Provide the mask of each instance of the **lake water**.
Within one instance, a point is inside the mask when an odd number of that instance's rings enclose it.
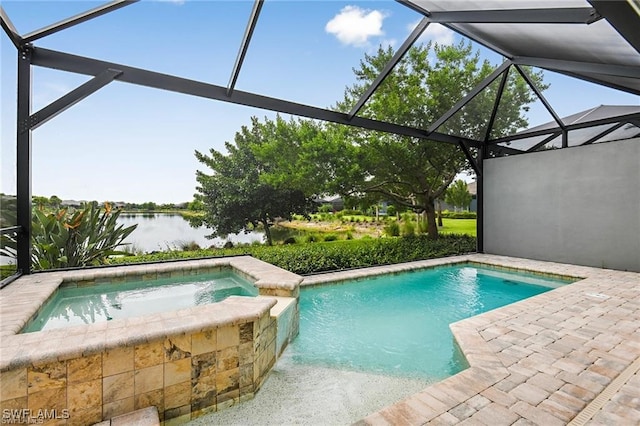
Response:
[[[243,233],[230,235],[226,238],[207,239],[206,236],[211,234],[211,230],[204,227],[193,228],[188,221],[178,214],[153,213],[135,214],[128,214],[122,213],[117,221],[126,227],[137,223],[138,227],[125,239],[124,243],[129,243],[134,252],[165,251],[169,249],[179,249],[182,244],[194,242],[202,248],[206,248],[214,245],[219,247],[230,241],[234,243],[251,243],[255,241],[263,242],[264,233],[258,232]]]

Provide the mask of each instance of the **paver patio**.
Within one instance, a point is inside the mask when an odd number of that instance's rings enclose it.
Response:
[[[453,335],[470,364],[469,368],[397,403],[369,415],[357,423],[364,425],[445,424],[492,425],[583,425],[640,425],[640,273],[627,272],[482,254],[474,254],[411,263],[316,275],[305,278],[302,285],[310,285],[339,280],[369,276],[373,273],[385,273],[468,261],[514,269],[577,277],[579,281],[527,299],[450,325]]]
[[[419,393],[370,415],[360,421],[360,425],[402,425],[406,424],[463,425],[562,425],[566,424],[621,425],[640,424],[640,273],[634,273],[482,254],[417,262],[418,266],[430,266],[466,260],[524,270],[584,278],[577,282],[516,303],[452,324],[451,329],[470,366],[467,370],[429,387]],[[302,285],[362,277],[365,271],[348,271],[307,277]],[[417,267],[415,263],[374,268],[380,273],[394,272]]]

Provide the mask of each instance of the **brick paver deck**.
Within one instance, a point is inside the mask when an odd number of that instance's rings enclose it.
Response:
[[[507,267],[584,278],[577,282],[513,304],[452,324],[451,329],[470,365],[468,369],[361,420],[359,425],[402,425],[406,424],[463,425],[563,425],[567,424],[620,425],[640,425],[640,273],[634,273],[489,255],[478,254],[373,269],[382,273],[468,260]],[[303,285],[364,276],[365,271],[349,271],[305,278]]]

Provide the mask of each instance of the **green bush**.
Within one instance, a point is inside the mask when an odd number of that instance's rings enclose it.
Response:
[[[324,241],[328,242],[330,241],[334,241],[338,240],[338,235],[334,234],[325,234],[324,237]]]
[[[166,252],[115,259],[113,263],[131,263],[217,256],[249,255],[295,273],[306,274],[335,270],[397,263],[462,254],[476,251],[476,238],[462,235],[442,235],[436,240],[431,240],[422,235],[399,238],[344,240],[301,245],[255,246],[239,247],[231,249],[203,250],[192,252]]]
[[[398,223],[399,222],[394,221],[387,224],[389,225],[384,226],[383,231],[386,236],[392,237],[396,237],[400,235],[400,227]]]
[[[191,251],[200,250],[201,248],[196,242],[192,240],[193,241],[179,241],[177,244],[178,248],[183,251]]]
[[[411,212],[406,212],[401,215],[401,220],[406,222],[413,221],[415,218],[415,214]]]
[[[426,234],[428,231],[428,222],[425,220],[419,220],[417,224],[418,233],[421,234]]]
[[[473,219],[477,218],[477,213],[475,212],[468,211],[456,212],[452,212],[446,210],[442,212],[442,217],[444,218],[455,219]]]
[[[395,216],[397,212],[397,208],[393,205],[388,205],[386,211],[388,216]]]
[[[409,220],[404,220],[402,224],[401,231],[401,235],[404,237],[409,237],[414,235],[415,233],[415,225]]]

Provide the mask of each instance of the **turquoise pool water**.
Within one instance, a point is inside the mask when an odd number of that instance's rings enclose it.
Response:
[[[196,306],[220,301],[232,295],[247,296],[258,296],[258,290],[249,281],[230,271],[217,273],[121,283],[110,283],[77,288],[65,287],[59,288],[53,296],[43,307],[33,320],[29,322],[22,332],[31,332],[106,321]]]
[[[304,364],[389,375],[440,380],[467,368],[466,361],[457,348],[449,328],[450,323],[542,293],[568,282],[530,275],[518,274],[471,266],[452,266],[374,277],[367,279],[301,289],[300,301],[300,334],[288,347],[294,362]]]

